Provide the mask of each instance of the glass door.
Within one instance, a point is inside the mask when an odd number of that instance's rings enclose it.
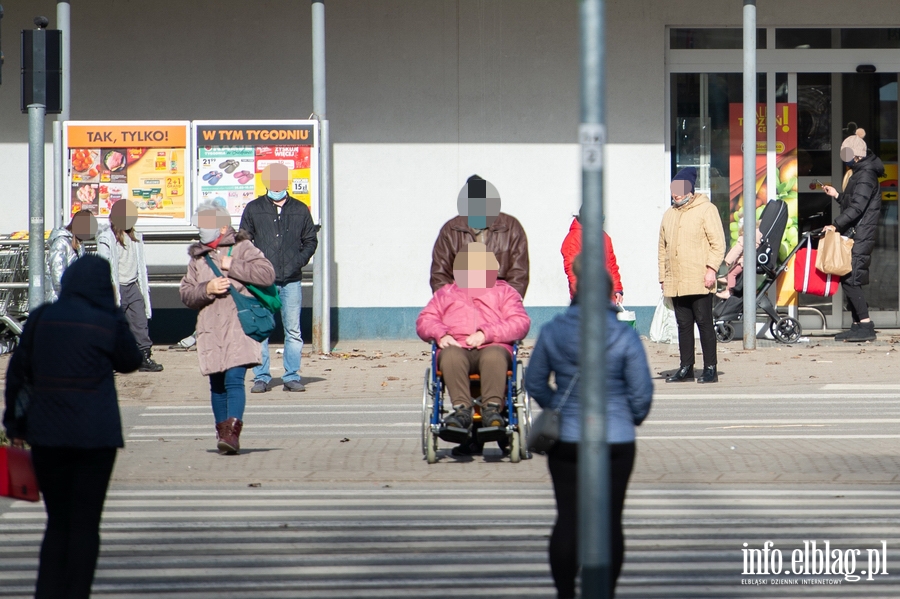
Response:
[[[882,205],[870,270],[870,283],[863,288],[873,318],[878,326],[896,326],[900,321],[900,255],[898,248],[897,189],[898,147],[898,77],[896,73],[800,73],[786,77],[788,82],[795,82],[794,91],[798,106],[798,219],[801,233],[830,224],[840,211],[838,204],[822,192],[817,180],[841,189],[846,169],[839,159],[839,148],[844,138],[862,128],[866,131],[865,140],[869,149],[885,163],[886,175],[880,180]],[[849,327],[850,315],[844,310],[842,293],[838,293],[833,299],[800,295],[800,306],[819,310],[825,315],[829,328]]]

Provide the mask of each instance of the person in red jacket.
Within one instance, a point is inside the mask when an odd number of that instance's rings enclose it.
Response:
[[[575,257],[581,253],[582,245],[582,227],[580,223],[580,213],[573,220],[569,231],[562,244],[561,251],[563,258],[565,271],[568,278],[570,298],[574,297],[577,287],[577,278],[573,270],[573,264]],[[615,252],[614,252],[611,239],[604,231],[606,266],[613,284],[613,299],[617,306],[623,304],[623,289]]]

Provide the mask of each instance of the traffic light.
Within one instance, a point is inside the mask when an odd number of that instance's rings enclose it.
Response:
[[[61,32],[57,30],[46,30],[48,20],[44,17],[37,17],[34,21],[38,28],[33,30],[22,30],[22,82],[21,109],[23,113],[28,113],[28,104],[44,104],[47,114],[57,114],[61,112],[62,105]]]

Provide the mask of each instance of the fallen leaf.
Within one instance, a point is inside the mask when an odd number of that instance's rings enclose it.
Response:
[[[257,483],[259,482],[255,483],[252,483],[248,484],[248,487],[252,487],[256,488],[261,487],[261,483]]]
[[[381,385],[382,387],[386,387],[387,386],[387,382],[382,382]]]
[[[341,443],[349,442],[350,440],[350,439],[345,437],[340,440]]]
[[[399,377],[393,376],[389,376],[388,375],[387,380],[392,381],[399,380]]]

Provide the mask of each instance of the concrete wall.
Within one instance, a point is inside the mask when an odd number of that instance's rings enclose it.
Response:
[[[327,0],[328,112],[334,141],[336,298],[341,337],[368,335],[405,336],[412,334],[409,317],[429,299],[427,280],[431,246],[439,226],[455,213],[455,198],[466,177],[476,172],[492,181],[500,191],[504,210],[519,218],[529,235],[533,274],[525,305],[540,322],[569,303],[558,249],[580,202],[580,169],[575,141],[579,108],[577,3],[552,0]],[[293,0],[157,0],[81,0],[72,7],[72,119],[252,119],[307,118],[312,111],[309,2]],[[669,165],[665,141],[665,54],[667,25],[740,26],[741,1],[613,0],[608,2],[608,126],[606,186],[607,228],[614,241],[629,305],[639,308],[639,323],[645,331],[658,297],[655,248],[659,221],[667,204]],[[26,117],[18,113],[18,29],[31,26],[31,17],[44,13],[55,27],[55,1],[35,0],[5,4],[5,83],[0,92],[0,232],[26,228]],[[837,0],[796,0],[787,12],[782,2],[758,1],[759,25],[884,25],[895,3],[881,0],[866,3],[865,11]],[[181,250],[153,248],[151,260],[178,264]]]

